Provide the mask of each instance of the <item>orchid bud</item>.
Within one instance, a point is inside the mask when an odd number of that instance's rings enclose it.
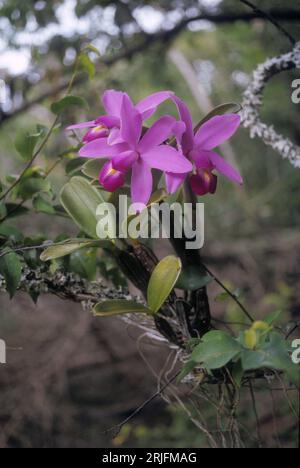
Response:
[[[101,124],[102,125],[98,125],[92,128],[85,134],[83,138],[83,142],[87,143],[96,139],[100,138],[104,138],[108,136],[109,135],[109,131],[107,127],[106,126]]]
[[[216,192],[217,184],[217,176],[213,174],[210,170],[206,169],[198,169],[196,175],[191,176],[190,180],[191,188],[195,194],[201,196],[205,195],[209,193],[213,194]]]
[[[113,168],[111,161],[107,161],[109,162],[105,163],[99,175],[99,179],[100,185],[102,185],[105,190],[109,192],[114,192],[119,188],[123,186],[125,182],[125,174]]]

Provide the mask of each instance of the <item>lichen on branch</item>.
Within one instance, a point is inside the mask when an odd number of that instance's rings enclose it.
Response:
[[[282,72],[294,69],[300,69],[300,42],[297,42],[295,46],[291,52],[267,60],[258,66],[254,72],[253,77],[250,84],[244,93],[243,100],[242,120],[244,127],[250,129],[250,134],[251,138],[259,137],[267,145],[271,147],[281,155],[284,159],[288,159],[293,166],[299,168],[300,166],[300,148],[288,138],[278,133],[274,126],[263,123],[260,112],[263,102],[263,94],[266,86],[273,77]]]

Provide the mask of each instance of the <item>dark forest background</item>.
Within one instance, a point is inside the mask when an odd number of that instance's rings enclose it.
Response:
[[[22,162],[13,142],[20,132],[31,131],[37,122],[51,123],[50,104],[60,96],[70,78],[77,53],[90,42],[101,51],[101,58],[91,51],[90,59],[95,65],[95,76],[89,78],[87,73],[80,74],[76,81],[76,94],[84,97],[89,103],[90,111],[68,112],[41,158],[49,163],[65,148],[67,136],[62,129],[71,123],[90,119],[101,114],[100,95],[107,88],[123,89],[137,101],[156,90],[171,89],[188,102],[196,122],[214,106],[227,101],[241,102],[243,93],[258,63],[289,50],[289,43],[274,26],[237,0],[212,1],[180,0],[127,1],[75,0],[34,1],[0,0],[0,77],[6,84],[5,99],[0,106],[0,178],[19,169]],[[0,335],[8,344],[8,366],[0,366],[0,447],[92,447],[96,446],[205,447],[205,439],[180,410],[158,399],[122,430],[115,440],[102,432],[126,417],[156,389],[157,377],[168,356],[163,349],[154,348],[139,338],[137,332],[116,319],[95,319],[79,306],[45,295],[36,304],[20,292],[13,301],[0,294]],[[206,240],[204,254],[207,261],[230,287],[241,290],[241,296],[258,318],[274,308],[283,310],[287,319],[300,320],[300,281],[300,172],[258,140],[251,140],[247,130],[241,129],[225,151],[244,176],[246,186],[241,190],[223,180],[216,196],[206,198]],[[300,145],[300,105],[291,103],[292,81],[299,77],[299,70],[276,76],[267,87],[263,112],[264,119]],[[259,404],[265,446],[275,445],[273,410],[278,414],[281,446],[293,447],[296,443],[297,422],[280,396],[274,395],[274,401],[262,392]],[[53,238],[63,232],[75,233],[71,222],[61,217],[50,223],[46,215],[36,213],[30,217],[16,217],[10,224],[27,236],[43,234]],[[273,0],[259,0],[259,7],[269,11],[300,40],[300,2]],[[235,304],[212,302],[212,306],[221,319],[237,321],[242,317]],[[80,273],[91,279],[95,273],[95,264],[74,258],[74,264]],[[64,168],[59,164],[50,177],[57,194],[66,180]],[[241,417],[251,423],[253,417],[245,400],[241,408]],[[104,265],[111,277],[119,277],[114,265]],[[214,285],[209,288],[212,299],[221,291]],[[204,402],[202,411],[206,418],[212,417]],[[161,113],[171,110],[167,103],[160,109]],[[158,254],[168,248],[162,245]]]

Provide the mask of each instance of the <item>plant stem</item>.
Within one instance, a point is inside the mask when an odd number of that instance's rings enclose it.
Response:
[[[253,324],[254,320],[243,304],[241,303],[234,293],[233,293],[227,288],[225,284],[220,281],[210,270],[207,266],[202,263],[203,266],[207,273],[213,278],[215,282],[221,286],[224,290],[237,304],[248,318]]]

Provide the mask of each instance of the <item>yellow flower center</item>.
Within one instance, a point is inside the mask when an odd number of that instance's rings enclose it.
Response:
[[[100,130],[104,130],[107,128],[103,125],[99,125],[97,126],[92,129],[92,133],[96,133],[102,131]]]
[[[113,176],[113,175],[117,174],[118,171],[113,168],[111,168],[108,173],[109,176]]]

